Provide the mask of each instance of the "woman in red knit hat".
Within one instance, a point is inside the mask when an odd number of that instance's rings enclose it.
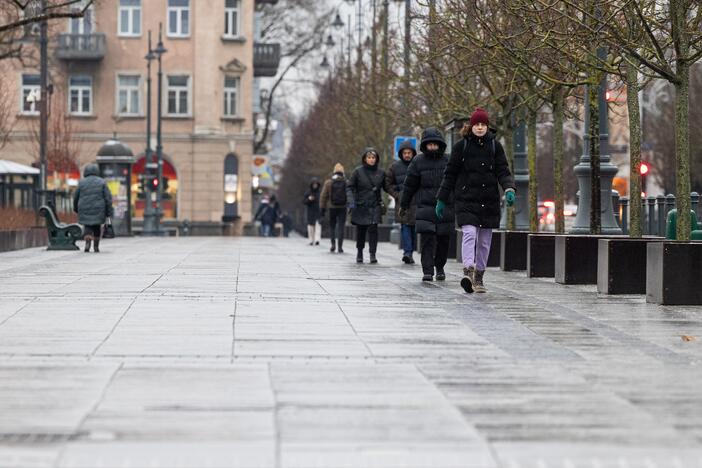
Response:
[[[464,276],[461,280],[461,285],[467,293],[478,292],[486,292],[483,280],[492,237],[492,230],[499,227],[500,215],[500,200],[499,185],[505,192],[505,199],[508,206],[513,204],[515,197],[515,184],[509,168],[503,147],[489,128],[489,115],[483,108],[477,108],[472,114],[467,128],[462,139],[453,145],[450,158],[437,196],[436,213],[438,217],[442,217],[445,206],[453,191],[456,222],[463,231],[462,256]]]

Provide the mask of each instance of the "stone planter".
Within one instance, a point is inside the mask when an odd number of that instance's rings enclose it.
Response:
[[[555,282],[562,284],[597,284],[598,245],[599,239],[627,239],[623,236],[572,235],[558,235],[555,240]]]
[[[620,239],[600,239],[598,242],[597,285],[598,292],[604,294],[646,294],[647,245],[652,242],[661,242],[662,239],[650,238],[633,239],[628,237]]]
[[[48,245],[48,236],[46,228],[42,227],[37,227],[35,228],[31,228],[19,230],[0,231],[0,252],[12,251],[17,250],[34,247],[39,247]]]
[[[556,234],[529,234],[527,248],[527,267],[526,269],[528,277],[542,277],[551,278],[555,277],[555,244]]]
[[[523,231],[501,231],[500,252],[500,268],[504,271],[521,271],[526,270],[527,262],[527,248],[529,232]]]
[[[702,289],[700,285],[700,278],[702,270],[702,243],[696,242],[683,242],[668,241],[664,242],[651,242],[647,244],[646,273],[646,302],[668,305],[702,305]]]

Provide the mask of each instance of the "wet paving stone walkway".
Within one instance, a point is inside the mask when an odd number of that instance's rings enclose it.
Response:
[[[326,245],[311,247],[302,239],[193,238],[105,240],[102,254],[31,249],[0,254],[0,467],[197,467],[330,468],[343,467],[532,468],[621,467],[702,468],[702,308],[651,306],[643,296],[598,296],[595,286],[564,286],[545,279],[527,279],[524,273],[489,270],[486,274],[487,295],[465,295],[458,283],[461,266],[450,259],[447,282],[421,283],[421,267],[401,264],[397,246],[381,244],[378,265],[356,265],[353,254],[329,254]],[[682,335],[700,338],[684,342]]]

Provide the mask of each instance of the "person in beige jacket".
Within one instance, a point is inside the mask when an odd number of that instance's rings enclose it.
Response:
[[[331,244],[330,252],[334,252],[343,253],[343,243],[347,209],[346,179],[344,173],[344,168],[340,163],[336,163],[334,167],[332,176],[324,182],[320,198],[320,202],[322,217],[325,217],[326,210],[329,209],[329,220]]]

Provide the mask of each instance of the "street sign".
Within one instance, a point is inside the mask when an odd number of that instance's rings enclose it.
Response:
[[[398,153],[401,144],[405,141],[409,140],[412,144],[415,150],[417,150],[417,138],[410,136],[394,136],[394,151],[393,156],[395,160],[399,159]]]

